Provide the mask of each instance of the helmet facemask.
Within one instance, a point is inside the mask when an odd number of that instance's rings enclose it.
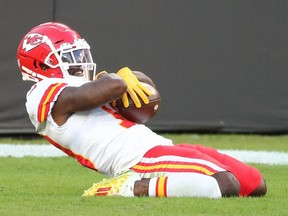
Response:
[[[63,78],[65,79],[84,80],[82,81],[88,80],[92,80],[95,75],[96,71],[96,65],[93,61],[90,51],[90,47],[87,42],[83,39],[75,39],[73,44],[65,43],[60,45],[59,49],[55,49],[54,46],[47,41],[46,42],[50,47],[52,51],[46,58],[44,63],[51,68],[55,68],[60,67],[63,74]],[[56,58],[56,61],[52,60]]]

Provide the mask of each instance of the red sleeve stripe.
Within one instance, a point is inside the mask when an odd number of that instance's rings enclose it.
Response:
[[[42,98],[38,106],[38,121],[41,123],[47,119],[48,114],[50,110],[50,102],[53,101],[58,92],[65,86],[68,84],[64,83],[56,83],[49,86],[42,97]]]

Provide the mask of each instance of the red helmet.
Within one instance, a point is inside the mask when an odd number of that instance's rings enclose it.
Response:
[[[17,57],[18,65],[22,73],[23,80],[31,80],[37,82],[47,78],[55,78],[74,79],[89,80],[91,75],[94,77],[96,69],[96,65],[93,61],[90,51],[90,47],[86,41],[80,37],[78,33],[69,27],[63,24],[55,22],[49,22],[37,26],[31,29],[20,42],[17,52]]]

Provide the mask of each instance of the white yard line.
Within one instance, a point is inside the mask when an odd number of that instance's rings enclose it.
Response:
[[[47,145],[27,144],[21,144],[17,145],[9,144],[1,144],[0,147],[0,157],[23,157],[27,156],[38,157],[59,157],[66,156],[66,154],[62,152],[62,151],[51,145]]]
[[[270,164],[271,165],[288,165],[288,152],[272,151],[262,151],[242,150],[218,150],[221,152],[236,158],[243,162],[250,163]]]
[[[28,156],[33,157],[60,157],[67,156],[63,152],[51,145],[23,144],[19,145],[7,144],[0,144],[0,157],[24,157]],[[288,152],[270,151],[263,151],[241,150],[218,150],[222,153],[224,153],[234,157],[244,162],[251,163],[255,163],[275,165],[288,165]]]

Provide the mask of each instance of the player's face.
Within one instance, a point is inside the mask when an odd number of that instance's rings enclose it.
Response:
[[[91,55],[90,54],[88,50],[84,49],[77,49],[69,51],[65,52],[66,51],[62,52],[61,57],[62,61],[68,63],[69,65],[68,73],[73,76],[82,77],[86,75],[89,78],[91,72],[89,71],[93,71],[93,65],[92,65],[88,63],[92,63]]]
[[[80,66],[70,66],[68,70],[68,73],[73,76],[82,77],[84,76],[83,70],[84,71],[82,67]]]

